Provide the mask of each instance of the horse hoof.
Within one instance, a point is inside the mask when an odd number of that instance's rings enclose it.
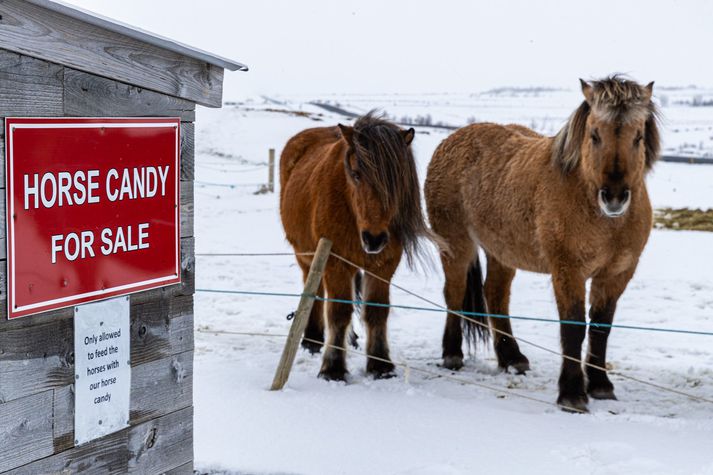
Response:
[[[510,338],[502,337],[500,343],[496,345],[496,353],[499,367],[506,372],[511,367],[518,374],[525,374],[525,372],[530,370],[530,364],[528,358],[521,353],[516,342]]]
[[[372,372],[370,373],[375,380],[389,379],[393,378],[397,376],[396,372],[393,369],[392,371],[380,372]]]
[[[524,355],[520,354],[518,358],[509,361],[499,367],[504,371],[508,371],[509,368],[511,368],[519,375],[523,375],[531,369],[529,361]]]
[[[396,376],[395,367],[392,363],[388,363],[383,361],[373,360],[370,359],[367,363],[367,373],[371,375],[375,379],[388,379]]]
[[[560,395],[557,401],[557,405],[559,406],[562,411],[570,413],[588,413],[589,411],[587,406],[588,400],[587,395],[578,395],[566,396]]]
[[[327,381],[339,381],[346,382],[346,377],[348,373],[347,371],[340,369],[324,369],[319,372],[318,377]]]
[[[302,340],[301,344],[302,348],[306,350],[312,355],[316,354],[320,352],[323,345],[322,343],[317,343],[310,341]]]
[[[443,359],[443,367],[447,369],[457,371],[463,367],[463,356],[445,356]]]
[[[601,385],[597,386],[589,385],[587,389],[588,395],[595,399],[602,400],[617,400],[614,391],[613,385],[610,382],[609,384]]]

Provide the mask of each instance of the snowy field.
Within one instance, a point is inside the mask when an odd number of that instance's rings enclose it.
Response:
[[[321,358],[300,351],[289,383],[283,392],[268,391],[285,339],[214,333],[210,331],[286,334],[290,324],[284,317],[297,306],[294,298],[230,296],[196,292],[196,346],[194,386],[196,468],[202,472],[240,474],[375,474],[454,475],[481,473],[713,474],[713,405],[613,376],[619,401],[591,401],[589,415],[566,415],[552,406],[445,379],[451,373],[439,367],[444,313],[393,310],[388,325],[393,360],[437,373],[431,376],[400,369],[396,379],[375,381],[364,375],[365,357],[349,355],[351,378],[347,384],[326,382],[317,378]],[[267,148],[276,147],[278,155],[286,140],[301,129],[348,120],[308,103],[315,98],[359,113],[377,106],[396,118],[430,115],[433,122],[461,125],[471,120],[521,123],[552,135],[581,99],[571,91],[505,91],[477,95],[300,97],[260,99],[218,110],[199,109],[196,136],[196,252],[289,252],[279,219],[278,194],[252,194],[266,179]],[[713,233],[654,231],[636,274],[620,302],[615,323],[713,331]],[[612,367],[621,373],[696,395],[713,399],[713,340],[707,336],[613,329],[608,353]],[[196,288],[301,293],[301,273],[293,257],[198,257]],[[494,351],[481,347],[456,376],[554,403],[560,358],[522,343],[521,348],[531,361],[532,371],[525,376],[497,372]],[[710,100],[710,90],[658,90],[660,101],[665,94],[664,139],[667,151],[713,153],[713,107],[694,107],[686,102]],[[654,206],[713,208],[713,166],[659,163],[647,182]],[[519,272],[513,285],[511,314],[557,318],[552,288],[548,276]],[[431,269],[399,269],[394,282],[441,303],[442,273],[437,264]],[[551,323],[513,321],[515,335],[559,350],[559,328]],[[422,181],[432,151],[449,131],[419,126],[414,147]],[[392,303],[422,306],[421,302],[394,289]],[[302,116],[268,110],[302,110]],[[365,333],[355,318],[357,333]]]

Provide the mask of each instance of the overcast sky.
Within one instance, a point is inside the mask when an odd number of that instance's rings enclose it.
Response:
[[[249,65],[250,73],[226,72],[224,99],[277,94],[474,92],[500,86],[553,86],[577,88],[577,77],[591,78],[622,71],[643,82],[654,80],[661,85],[713,85],[713,66],[710,49],[713,45],[713,2],[704,0],[645,0],[536,1],[366,0],[247,0],[68,0],[72,4]]]

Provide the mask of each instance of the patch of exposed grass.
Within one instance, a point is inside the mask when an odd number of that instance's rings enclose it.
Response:
[[[658,229],[686,230],[705,231],[713,232],[713,209],[706,210],[682,208],[678,209],[670,208],[661,208],[654,211],[654,227]]]

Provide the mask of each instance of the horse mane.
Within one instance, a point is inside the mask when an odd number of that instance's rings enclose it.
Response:
[[[415,161],[409,144],[407,144],[400,128],[372,111],[358,118],[352,127],[354,131],[352,145],[362,179],[371,185],[386,208],[390,209],[394,207],[398,210],[391,226],[391,232],[400,240],[409,264],[413,264],[414,257],[421,252],[420,237],[429,237],[430,233],[424,219],[421,203],[420,188]]]
[[[631,80],[615,74],[600,80],[591,81],[591,98],[582,102],[559,132],[554,138],[552,157],[552,162],[566,174],[577,168],[581,158],[581,148],[584,140],[588,115],[592,113],[606,121],[624,124],[641,119],[645,119],[645,133],[644,137],[646,168],[647,172],[651,168],[658,158],[660,147],[660,137],[658,125],[659,119],[659,110],[651,99],[646,99],[645,87]]]

